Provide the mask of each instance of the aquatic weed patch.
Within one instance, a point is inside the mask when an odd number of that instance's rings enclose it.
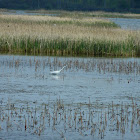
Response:
[[[52,134],[62,139],[66,139],[69,138],[69,134],[73,135],[72,137],[80,138],[84,138],[97,137],[105,140],[108,136],[112,137],[112,132],[114,138],[115,136],[120,139],[123,137],[127,137],[128,132],[130,137],[137,137],[138,130],[140,123],[140,116],[139,103],[138,105],[132,96],[131,102],[125,104],[121,103],[115,104],[113,101],[107,104],[105,104],[95,101],[96,102],[91,102],[89,97],[89,101],[82,103],[66,104],[64,100],[60,99],[60,98],[53,102],[49,101],[49,100],[45,103],[40,104],[36,101],[30,102],[20,100],[20,103],[16,103],[9,100],[6,102],[1,100],[0,111],[0,121],[1,123],[0,128],[1,136],[4,138],[8,136],[3,134],[6,130],[9,134],[13,132],[21,138],[23,138],[27,135],[33,138],[38,136],[41,138],[52,137]],[[14,138],[16,136],[12,134]],[[22,135],[20,136],[21,131]]]

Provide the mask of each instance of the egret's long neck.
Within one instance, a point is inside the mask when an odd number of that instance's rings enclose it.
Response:
[[[66,66],[65,66],[59,71],[61,72]]]

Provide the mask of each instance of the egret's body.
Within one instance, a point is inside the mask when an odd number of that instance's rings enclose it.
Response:
[[[63,68],[57,71],[51,71],[50,74],[55,75],[59,74],[66,66],[63,67]]]

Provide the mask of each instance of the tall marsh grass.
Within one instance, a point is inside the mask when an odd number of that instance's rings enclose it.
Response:
[[[0,52],[19,53],[43,54],[52,55],[84,55],[99,56],[97,55],[103,56],[107,55],[112,56],[133,56],[140,55],[140,31],[129,31],[120,29],[117,25],[109,21],[104,19],[84,17],[82,18],[60,17],[40,16],[30,16],[4,15],[0,15]]]

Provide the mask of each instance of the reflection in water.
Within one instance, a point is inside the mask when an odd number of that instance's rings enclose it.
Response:
[[[61,75],[63,74],[59,75],[51,75],[52,80],[63,80],[63,82],[66,75]]]

